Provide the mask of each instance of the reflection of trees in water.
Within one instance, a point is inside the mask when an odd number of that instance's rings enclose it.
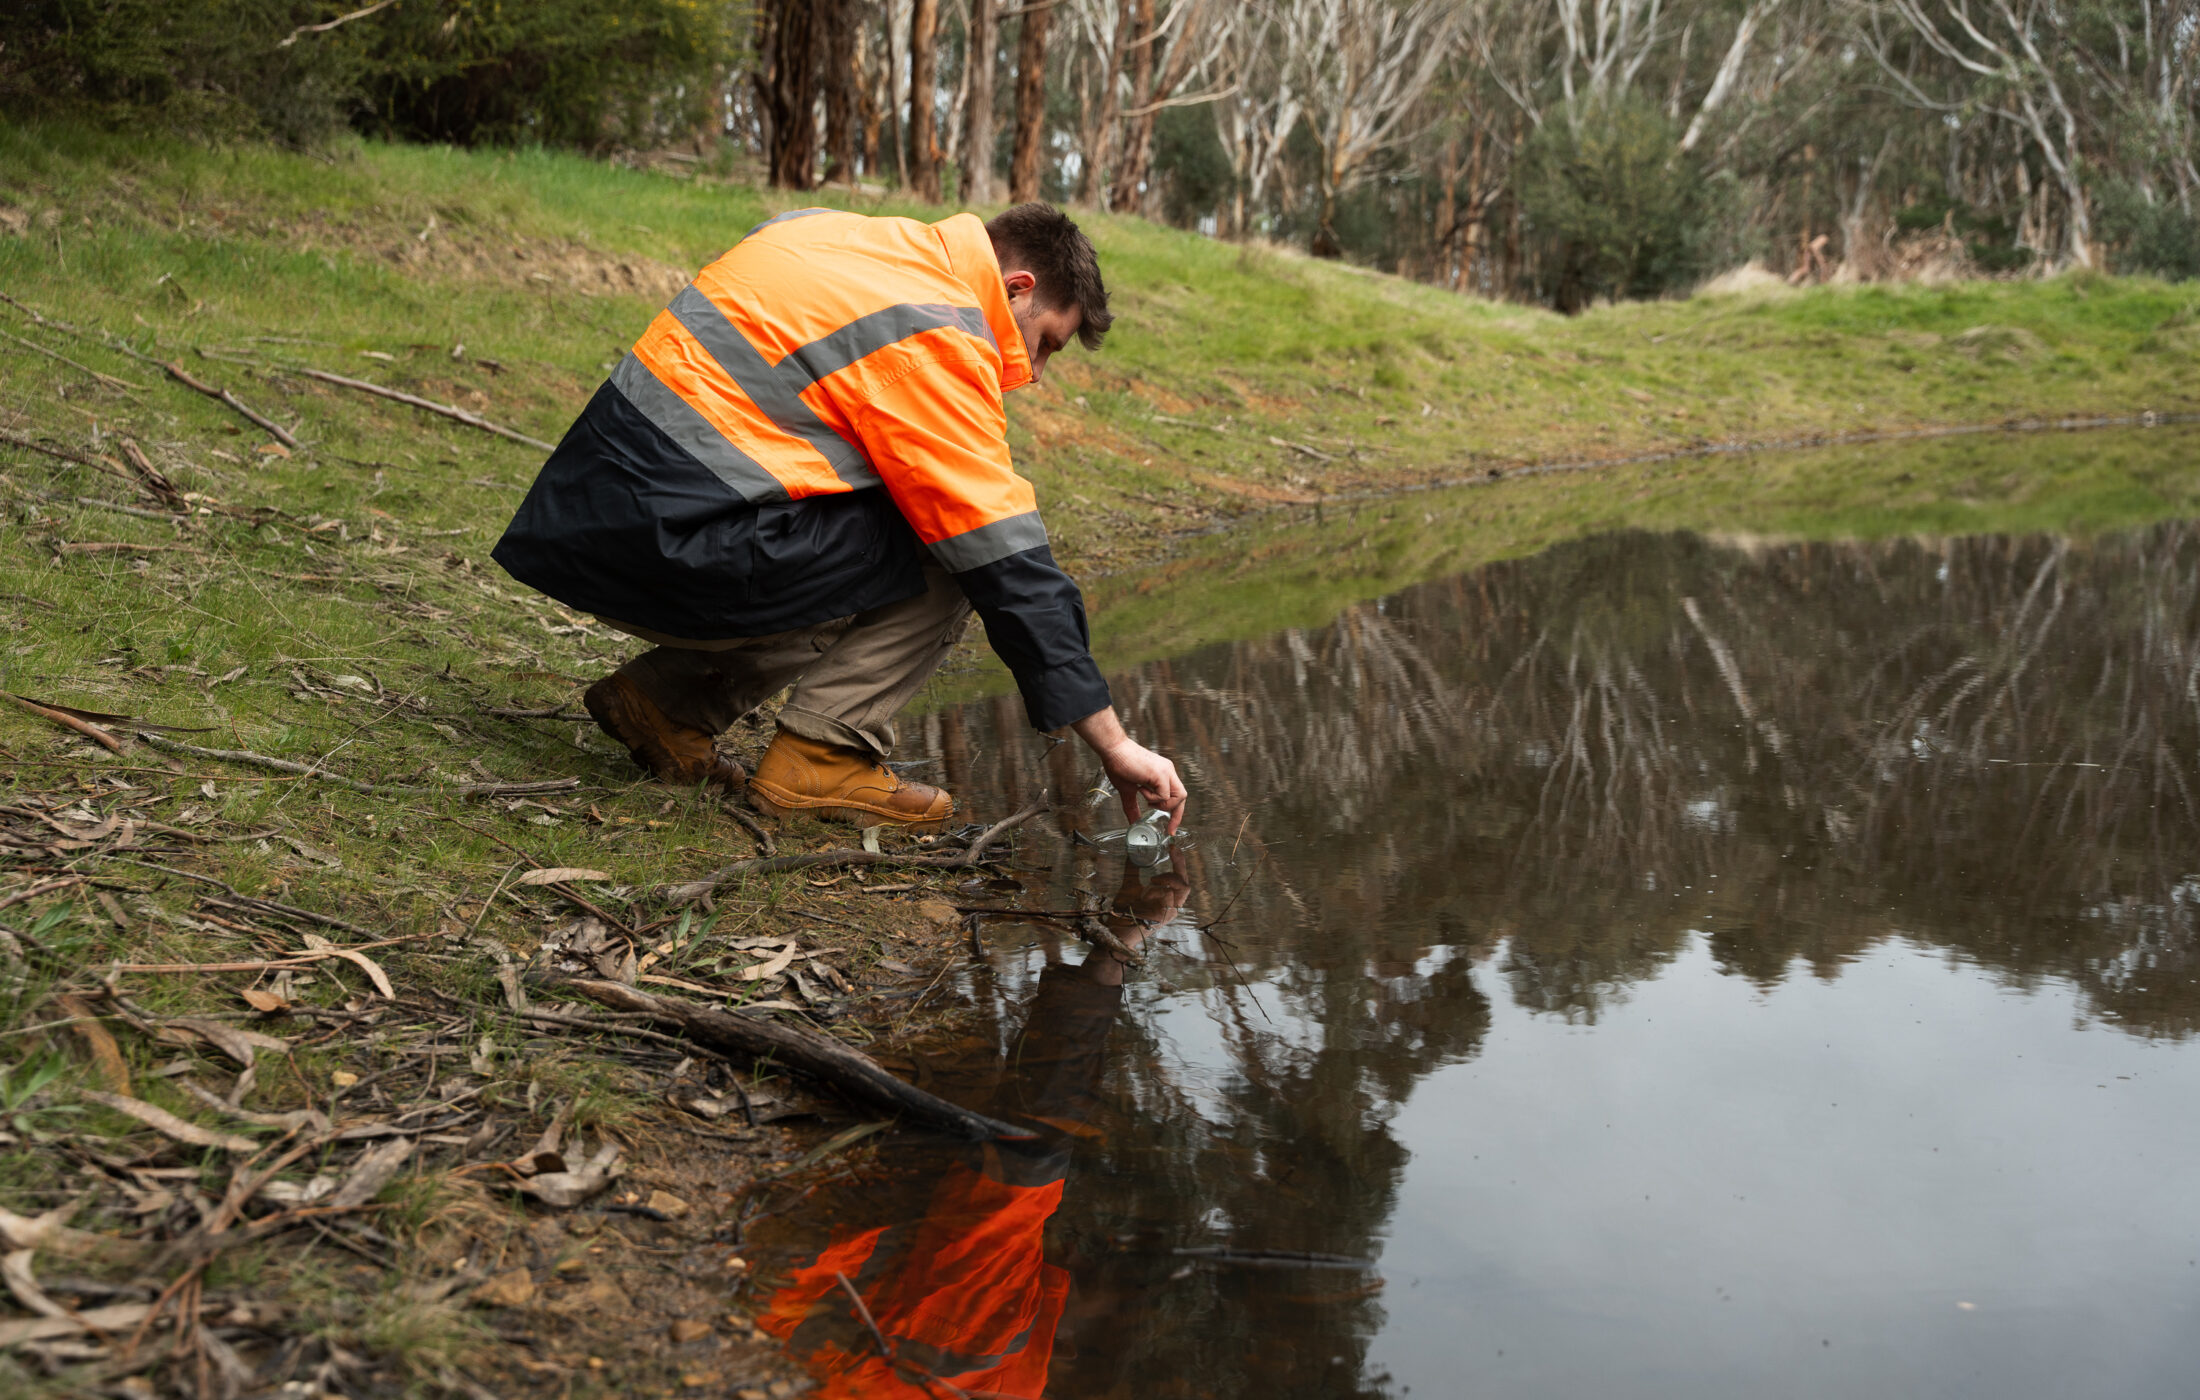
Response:
[[[2092,541],[1987,538],[1860,545],[1732,543],[1646,535],[1607,536],[1421,587],[1351,611],[1334,624],[1144,667],[1117,685],[1141,732],[1185,759],[1204,843],[1195,874],[1234,848],[1261,871],[1233,914],[1242,954],[1296,998],[1337,1011],[1325,982],[1413,964],[1430,944],[1505,948],[1503,972],[1524,1005],[1582,1016],[1662,963],[1699,926],[1729,971],[1772,982],[1799,958],[1823,975],[1892,930],[1967,953],[2018,981],[2054,974],[2080,981],[2099,1014],[2149,1032],[2185,1034],[2198,1024],[2192,908],[2200,722],[2200,532],[2179,523]],[[1035,744],[964,741],[950,777],[966,788],[1036,787]],[[1222,875],[1199,898],[1215,909],[1237,879]]]

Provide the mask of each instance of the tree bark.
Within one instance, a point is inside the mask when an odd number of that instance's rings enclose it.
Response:
[[[904,112],[901,82],[903,50],[907,32],[895,23],[897,8],[888,0],[884,25],[886,60],[883,73],[885,122],[890,145],[896,186],[905,189],[909,185],[907,127]],[[881,163],[882,174],[886,163],[882,154]]]
[[[857,127],[857,151],[863,174],[875,181],[880,178],[882,166],[882,125],[887,104],[881,102],[877,83],[872,76],[870,44],[872,29],[860,16],[853,26],[851,63],[856,75]]]
[[[767,120],[768,179],[774,187],[801,190],[813,187],[817,139],[814,115],[819,31],[816,15],[808,0],[770,0],[760,14],[762,33],[755,82],[759,106]]]
[[[959,186],[960,202],[986,204],[995,200],[993,163],[995,143],[994,110],[994,73],[998,40],[997,0],[972,0],[967,61],[968,80],[963,145],[963,171]]]
[[[826,182],[854,181],[857,155],[857,95],[862,76],[855,37],[854,0],[815,0],[815,20],[821,61],[825,119]]]
[[[1010,200],[1020,203],[1040,198],[1040,164],[1045,128],[1045,84],[1048,29],[1053,6],[1041,0],[1041,8],[1025,8],[1020,21],[1015,99],[1015,126],[1010,179]]]
[[[1311,241],[1310,253],[1315,257],[1326,259],[1341,259],[1343,255],[1341,243],[1335,229],[1335,217],[1337,202],[1337,182],[1326,154],[1322,160],[1319,178],[1319,205],[1317,226]]]
[[[1080,86],[1084,110],[1079,125],[1081,167],[1074,199],[1079,206],[1104,207],[1108,192],[1101,177],[1115,165],[1115,148],[1121,108],[1119,82],[1126,56],[1127,25],[1118,20],[1107,54],[1092,54],[1087,61],[1103,65],[1097,73],[1097,89]]]
[[[914,0],[911,11],[910,50],[911,59],[910,130],[911,185],[918,197],[931,203],[941,200],[941,157],[936,131],[937,45],[939,0]]]
[[[1115,212],[1135,212],[1141,207],[1143,191],[1150,170],[1155,119],[1155,46],[1153,0],[1122,0],[1120,26],[1129,66],[1132,115],[1125,119],[1120,158],[1115,163],[1106,204]]]

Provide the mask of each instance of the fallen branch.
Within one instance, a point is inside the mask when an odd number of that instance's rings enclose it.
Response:
[[[111,858],[123,863],[200,882],[224,891],[233,903],[209,898],[206,902],[241,912],[281,916],[316,923],[371,939],[375,939],[375,931],[333,916],[271,900],[245,895],[227,883],[216,878],[171,866],[117,856]],[[367,946],[385,946],[381,942]]]
[[[331,773],[319,767],[242,750],[218,750],[166,740],[141,729],[136,737],[163,752],[241,763],[328,782],[365,795],[382,796],[448,795],[474,797],[548,793],[570,790],[579,786],[578,777],[520,783],[456,784],[432,787],[369,783]]]
[[[81,1097],[123,1113],[138,1120],[170,1139],[188,1145],[245,1153],[257,1151],[261,1144],[251,1139],[210,1130],[182,1119],[156,1106],[126,1095],[86,1089],[79,1091]]]
[[[71,450],[46,445],[0,429],[0,442],[47,456],[59,460],[107,472],[135,485],[142,484],[117,464],[93,458]]]
[[[286,371],[398,402],[440,415],[474,428],[548,452],[557,450],[555,445],[500,426],[456,406],[441,404],[387,387],[308,367],[289,366]]]
[[[833,1038],[779,1022],[653,995],[616,982],[570,978],[554,984],[615,1010],[642,1013],[659,1025],[677,1028],[683,1035],[713,1049],[732,1052],[794,1070],[872,1104],[976,1140],[1033,1137],[1031,1131],[977,1114],[899,1080],[869,1058]]]
[[[534,709],[507,708],[503,707],[480,709],[479,713],[494,717],[509,719],[546,719],[557,720],[590,718],[585,711],[568,711],[564,701],[552,706]]]
[[[1334,456],[1321,451],[1309,445],[1269,435],[1268,441],[1271,445],[1295,451],[1325,463],[1333,463],[1338,459]]]
[[[0,1323],[0,1350],[6,1350],[22,1343],[62,1338],[85,1332],[102,1333],[118,1332],[145,1319],[151,1311],[151,1305],[143,1303],[121,1303],[64,1316],[11,1319]]]
[[[728,803],[725,809],[735,822],[744,828],[756,842],[760,853],[766,857],[776,856],[777,852],[775,840],[770,831],[755,817]]]
[[[133,439],[122,438],[121,449],[135,471],[140,488],[154,495],[172,510],[188,515],[190,507],[170,480],[157,468]]]
[[[27,339],[5,332],[0,332],[0,336],[91,375],[96,379],[115,387],[128,390],[141,389],[145,386],[107,374]]]
[[[729,880],[752,874],[776,873],[800,869],[887,864],[954,869],[982,865],[986,847],[1012,828],[1049,809],[1050,804],[1042,799],[987,829],[961,854],[908,855],[868,851],[857,848],[838,848],[809,853],[756,857],[734,862],[697,880],[665,887],[663,894],[675,906],[698,902]]]
[[[198,380],[182,368],[179,362],[171,361],[162,365],[166,373],[184,386],[218,401],[271,434],[283,445],[298,451],[302,446],[293,435],[271,420],[256,412],[241,402],[229,391]]]
[[[109,732],[92,723],[9,692],[0,691],[0,696],[31,713],[91,739],[113,753],[121,753],[121,743]]]
[[[363,945],[315,949],[281,958],[220,963],[180,963],[160,964],[114,963],[106,965],[104,972],[136,974],[168,974],[183,973],[206,974],[228,972],[260,972],[305,968],[329,958],[349,958],[369,950],[397,945],[437,936],[438,930],[395,938],[378,940]]]
[[[187,520],[188,514],[171,511],[156,511],[84,496],[68,497],[53,496],[54,499],[66,499],[76,504],[109,510],[139,518],[168,522],[177,522]]]
[[[114,541],[95,541],[91,542],[60,542],[55,547],[61,554],[95,553],[131,553],[178,552],[204,556],[206,551],[193,546],[174,544],[148,544]]]

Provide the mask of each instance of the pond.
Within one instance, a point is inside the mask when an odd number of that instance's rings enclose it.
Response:
[[[765,1319],[838,1395],[1298,1397],[2153,1396],[2189,1392],[2200,1357],[2200,1045],[2200,525],[2173,522],[2104,531],[1817,542],[1683,532],[1610,532],[1340,606],[1323,620],[1141,664],[1111,678],[1133,732],[1178,758],[1192,790],[1192,844],[1157,873],[1127,867],[1088,759],[1028,731],[1013,698],[969,700],[906,725],[909,751],[985,814],[1051,790],[1072,800],[971,903],[1065,912],[1099,900],[1144,954],[1136,967],[1085,948],[1066,921],[992,918],[938,990],[962,1003],[959,1037],[893,1063],[939,1093],[1041,1129],[1034,1142],[971,1148],[914,1135],[751,1233]]]

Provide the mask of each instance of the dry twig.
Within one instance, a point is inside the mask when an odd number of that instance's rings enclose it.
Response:
[[[377,384],[307,367],[289,366],[286,371],[423,409],[480,430],[548,452],[556,451],[556,445],[503,427],[453,405],[441,404]]]
[[[0,332],[0,338],[4,338],[84,372],[113,387],[129,390],[141,389],[145,386],[107,374],[27,339],[5,332]]]
[[[136,737],[164,752],[242,763],[284,773],[326,781],[367,796],[416,796],[441,794],[468,797],[535,794],[570,790],[579,786],[578,777],[521,783],[457,784],[434,787],[375,784],[333,774],[319,767],[242,750],[220,750],[179,743],[140,729]]]
[[[276,423],[251,409],[240,401],[229,391],[198,380],[182,368],[179,362],[171,361],[163,364],[162,368],[172,378],[186,387],[216,400],[269,433],[287,448],[300,451],[301,445],[295,437]]]

